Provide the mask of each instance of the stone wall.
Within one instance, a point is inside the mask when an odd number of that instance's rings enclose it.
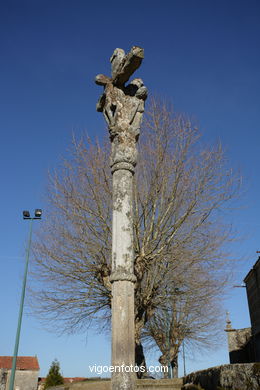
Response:
[[[51,387],[47,390],[98,390],[111,390],[111,381],[109,380],[86,380],[88,381],[79,382],[75,383],[67,384]]]
[[[37,390],[38,384],[38,377],[39,371],[21,370],[16,370],[14,386],[14,390]],[[8,390],[11,370],[2,370],[4,369],[0,370],[0,390]],[[2,378],[2,382],[7,382],[2,384],[1,383],[1,376]],[[1,371],[3,371],[2,373],[1,375]]]
[[[196,372],[190,374],[184,378],[184,384],[192,383],[201,386],[205,390],[260,390],[260,363],[247,363],[245,364],[234,364],[226,365],[210,368],[206,370]]]
[[[252,341],[253,339],[252,344],[254,349],[255,361],[260,362],[260,333],[257,333],[259,334],[253,336]]]
[[[244,280],[246,284],[247,295],[251,322],[252,330],[252,341],[254,348],[254,361],[260,362],[260,256],[259,258]]]
[[[228,337],[228,342],[230,361],[231,364],[238,363],[250,363],[255,361],[254,351],[252,343],[253,341],[251,335],[251,328],[237,329],[233,329],[231,328],[226,330]]]
[[[176,378],[174,379],[170,379],[154,380],[148,379],[136,380],[136,384],[135,388],[138,390],[181,390],[183,382],[182,378]],[[49,388],[48,390],[111,390],[111,380],[96,380],[94,381],[88,380],[83,382],[71,384],[62,385]]]
[[[255,335],[260,333],[260,256],[259,258],[253,267],[249,272],[243,281],[246,283],[246,287],[249,309],[250,316],[252,328],[252,334]]]
[[[249,340],[250,340],[251,336],[251,328],[245,328],[241,329],[232,329],[228,331],[228,342],[229,350],[230,352],[236,350],[242,349]]]
[[[0,390],[5,390],[6,388],[6,384],[8,372],[8,370],[4,369],[1,368],[0,371]]]

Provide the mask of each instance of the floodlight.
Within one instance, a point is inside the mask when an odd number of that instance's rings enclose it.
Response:
[[[30,218],[30,214],[29,211],[25,210],[24,212],[23,210],[23,218],[26,219],[26,218]]]
[[[42,210],[40,209],[35,209],[35,218],[41,218],[42,212]]]

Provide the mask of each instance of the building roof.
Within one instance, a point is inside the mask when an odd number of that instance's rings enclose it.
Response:
[[[63,377],[64,384],[69,383],[80,382],[85,380],[89,378],[83,377]],[[46,377],[41,377],[38,382],[41,383],[45,383],[46,381]]]
[[[64,383],[68,383],[79,382],[83,381],[87,378],[83,377],[65,377],[63,378],[64,382]]]
[[[256,262],[249,272],[248,273],[244,279],[244,281],[246,284],[249,278],[253,273],[258,268],[260,267],[260,255],[258,259]]]
[[[17,357],[16,365],[16,369],[19,370],[28,370],[37,371],[40,369],[37,357],[27,356],[21,356]],[[0,368],[9,369],[13,368],[12,367],[12,361],[13,357],[11,356],[0,356]]]

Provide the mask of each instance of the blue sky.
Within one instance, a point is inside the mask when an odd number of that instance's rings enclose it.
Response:
[[[22,210],[43,207],[48,170],[57,166],[68,148],[73,131],[79,135],[86,130],[91,137],[101,137],[107,131],[101,115],[95,111],[95,105],[101,91],[93,82],[96,73],[110,73],[109,59],[116,46],[128,51],[134,44],[145,48],[145,59],[138,73],[143,79],[151,94],[161,95],[172,102],[176,110],[188,113],[197,120],[206,140],[210,142],[220,139],[226,149],[230,165],[242,170],[246,192],[242,200],[243,208],[234,211],[228,216],[237,232],[245,240],[231,247],[235,256],[244,258],[243,264],[234,270],[236,281],[239,285],[257,259],[256,251],[260,249],[259,235],[260,227],[259,182],[260,144],[259,107],[260,97],[260,3],[256,0],[180,1],[172,0],[156,2],[145,0],[126,2],[49,0],[0,1],[0,108],[1,216],[0,231],[1,243],[0,302],[2,314],[0,324],[0,355],[12,355],[16,329],[24,264],[24,250],[29,228],[27,221],[22,221]],[[45,331],[36,319],[24,315],[19,352],[20,355],[38,355],[42,376],[46,375],[52,360],[56,357],[60,362],[64,376],[90,376],[88,364],[110,364],[110,346],[108,336],[93,334],[58,337]],[[232,289],[224,307],[230,311],[234,327],[246,327],[250,325],[245,289]],[[227,345],[223,345],[219,350],[187,361],[187,370],[190,371],[228,362]]]

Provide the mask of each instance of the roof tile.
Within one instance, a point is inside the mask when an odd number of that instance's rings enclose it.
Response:
[[[16,369],[19,370],[28,370],[37,371],[40,369],[37,357],[27,356],[18,356],[17,358],[16,365]],[[13,368],[12,367],[12,361],[13,357],[11,356],[0,356],[0,368],[9,369]]]

